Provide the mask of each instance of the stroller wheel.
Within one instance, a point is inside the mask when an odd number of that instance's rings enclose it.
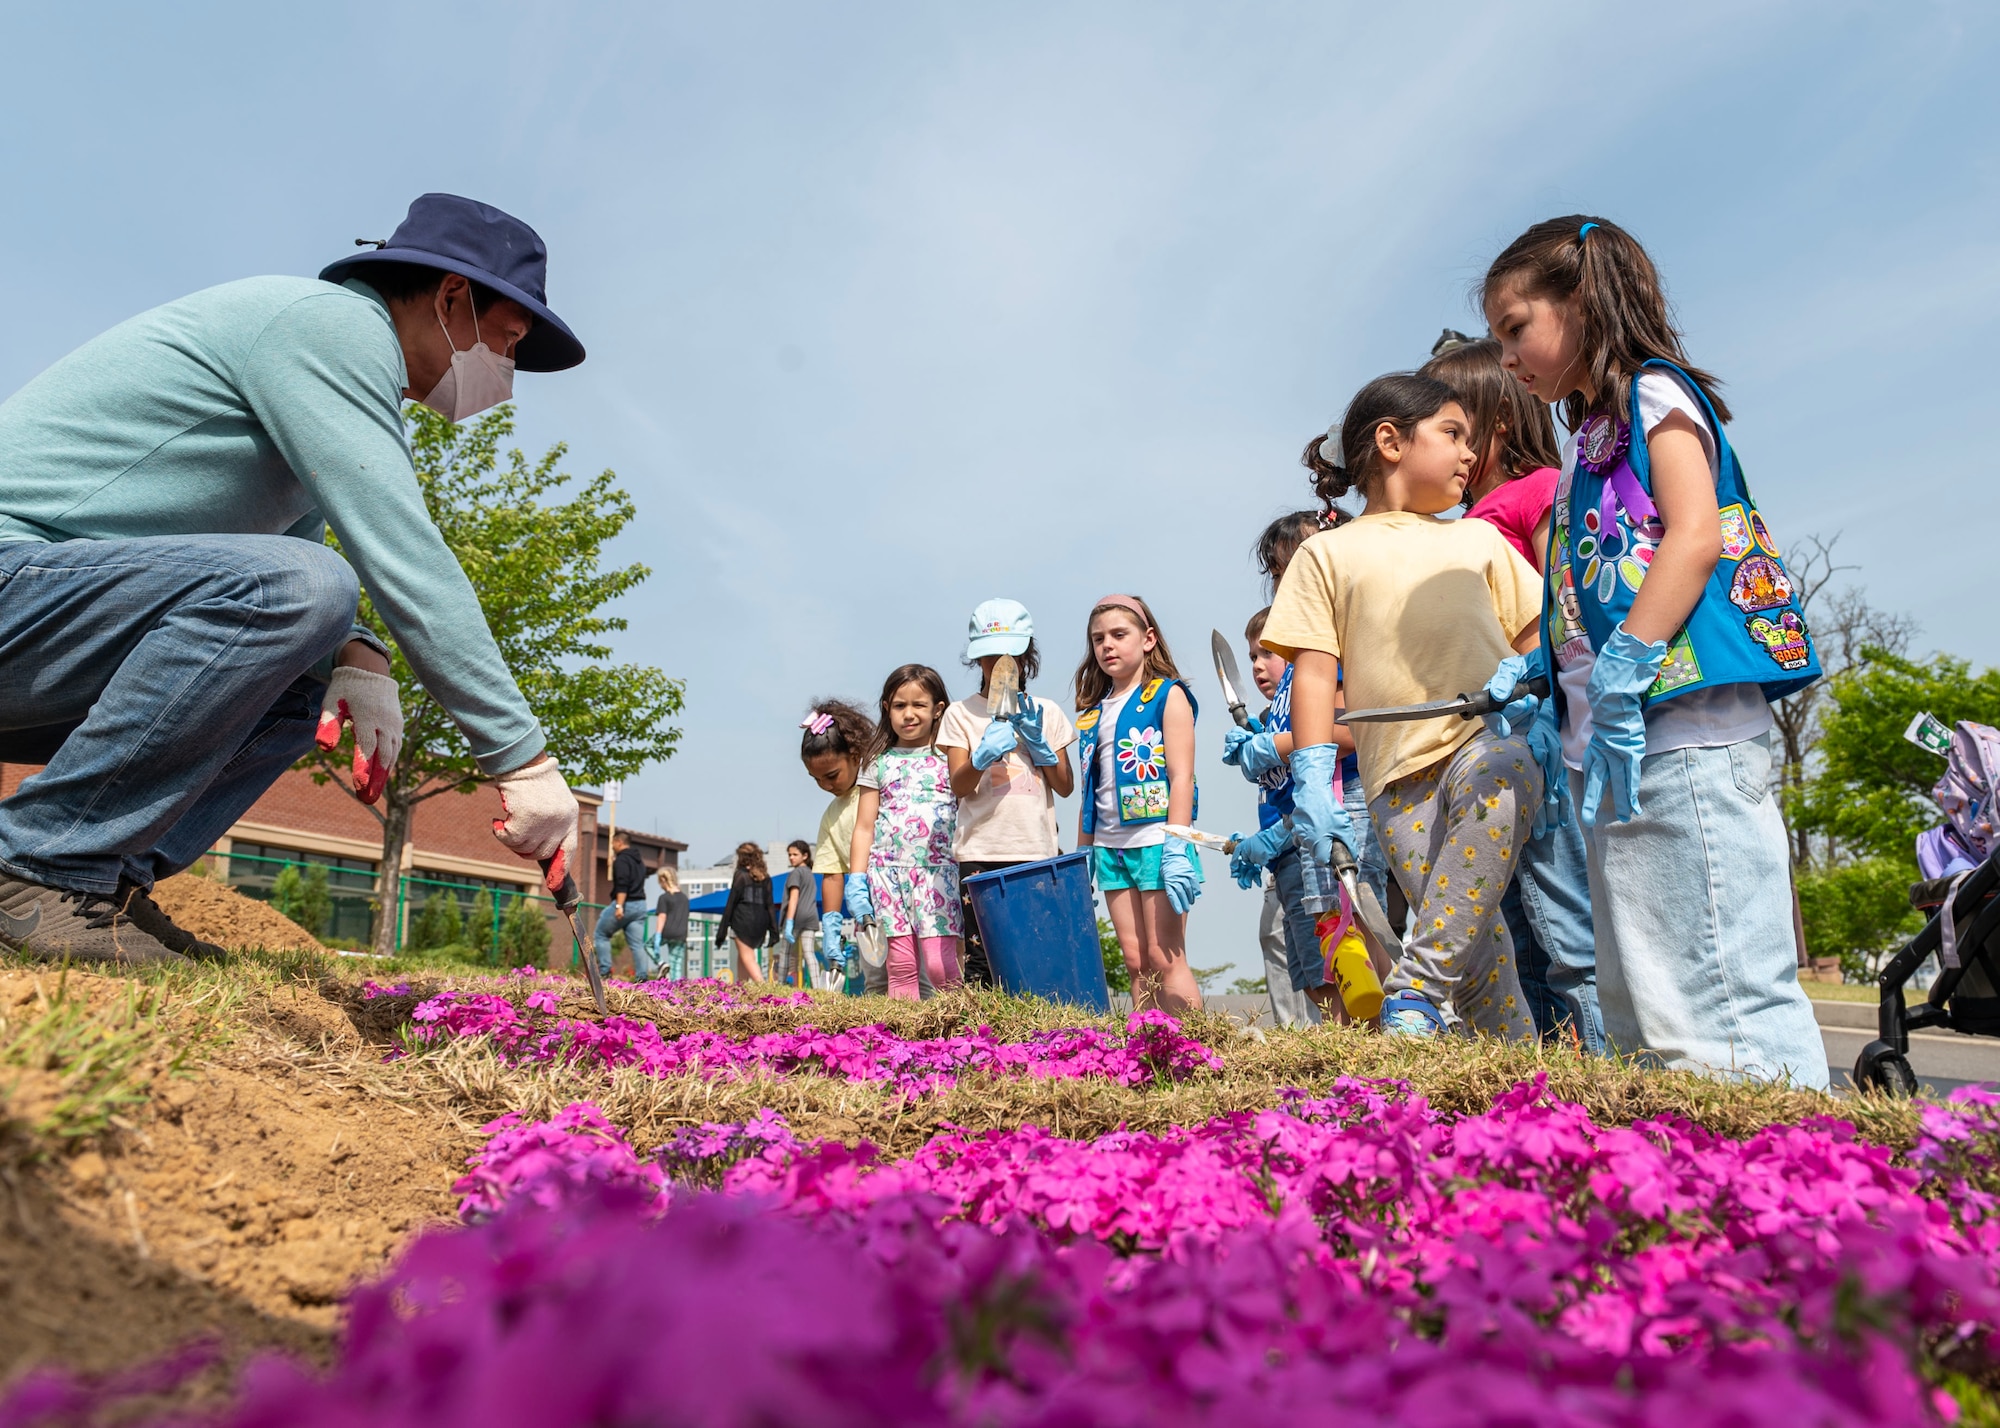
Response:
[[[1884,1041],[1874,1039],[1864,1047],[1854,1067],[1853,1082],[1858,1089],[1879,1091],[1891,1096],[1905,1099],[1915,1096],[1917,1089],[1917,1079],[1906,1057]]]

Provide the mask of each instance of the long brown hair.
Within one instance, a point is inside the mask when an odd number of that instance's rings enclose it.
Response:
[[[1117,611],[1139,615],[1146,629],[1156,635],[1154,647],[1145,654],[1141,683],[1154,678],[1178,680],[1180,676],[1166,641],[1149,607],[1141,596],[1107,598],[1093,607],[1086,623],[1086,653],[1074,677],[1075,707],[1079,713],[1100,704],[1111,692],[1111,680],[1098,664],[1088,645],[1088,628],[1100,612]]]
[[[1512,480],[1533,470],[1562,465],[1559,449],[1547,405],[1531,395],[1521,382],[1500,365],[1501,347],[1496,340],[1485,338],[1457,345],[1428,361],[1419,372],[1442,380],[1456,390],[1473,428],[1469,442],[1483,464],[1493,436],[1501,433],[1503,441],[1497,464],[1504,480]]]
[[[832,753],[862,765],[880,751],[880,734],[875,724],[861,708],[842,699],[826,698],[814,701],[806,718],[801,722],[801,759],[807,763],[822,754]]]
[[[746,841],[738,845],[735,851],[735,860],[738,871],[746,873],[754,880],[768,881],[768,871],[764,852],[756,842]]]
[[[877,748],[885,750],[896,746],[896,735],[891,720],[891,704],[896,692],[906,684],[914,683],[923,688],[936,707],[929,738],[934,741],[949,699],[943,679],[934,668],[912,662],[897,668],[885,679],[879,703],[880,722],[878,728],[880,742]]]
[[[1253,558],[1273,595],[1298,548],[1323,529],[1331,528],[1329,516],[1340,516],[1329,507],[1327,512],[1300,510],[1275,518],[1260,535],[1253,549]],[[1316,435],[1308,446],[1305,462],[1311,470],[1310,457],[1315,453],[1321,438]]]
[[[1732,415],[1719,394],[1719,379],[1689,363],[1663,292],[1656,267],[1639,242],[1612,221],[1584,215],[1571,215],[1538,222],[1508,246],[1492,263],[1479,289],[1482,310],[1507,282],[1517,284],[1524,294],[1572,304],[1580,321],[1584,390],[1564,398],[1565,423],[1574,431],[1593,410],[1623,413],[1629,406],[1629,385],[1647,359],[1664,358],[1682,368],[1713,406],[1718,420],[1727,423]]]

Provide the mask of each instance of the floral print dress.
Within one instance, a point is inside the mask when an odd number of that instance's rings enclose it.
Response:
[[[886,749],[863,775],[860,785],[878,788],[880,803],[868,865],[869,892],[883,933],[888,936],[957,937],[963,935],[957,871],[952,851],[957,818],[957,800],[950,787],[949,765],[943,752],[932,746]]]

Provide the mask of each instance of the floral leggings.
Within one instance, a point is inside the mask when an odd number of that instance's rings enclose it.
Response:
[[[1391,993],[1414,990],[1439,1006],[1448,1023],[1466,1022],[1475,1030],[1511,1039],[1534,1039],[1535,1026],[1519,984],[1511,938],[1500,912],[1501,898],[1516,870],[1518,850],[1530,836],[1543,778],[1523,735],[1500,739],[1483,729],[1447,759],[1390,784],[1369,806],[1390,867],[1414,910],[1412,933],[1386,987]]]

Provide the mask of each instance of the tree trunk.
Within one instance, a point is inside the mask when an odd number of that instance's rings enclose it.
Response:
[[[399,893],[403,852],[410,835],[414,801],[392,781],[384,794],[381,894],[374,940],[374,950],[378,955],[393,956],[397,951],[400,928]]]

